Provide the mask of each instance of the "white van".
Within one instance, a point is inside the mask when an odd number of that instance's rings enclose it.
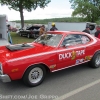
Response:
[[[0,15],[0,46],[5,45],[11,44],[8,42],[8,38],[7,27],[6,19],[7,19],[6,15]]]

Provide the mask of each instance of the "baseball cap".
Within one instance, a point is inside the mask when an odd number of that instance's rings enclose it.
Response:
[[[52,26],[56,25],[54,24],[56,23],[52,23]]]

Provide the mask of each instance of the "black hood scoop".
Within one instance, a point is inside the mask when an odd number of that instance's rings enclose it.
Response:
[[[35,47],[33,45],[27,44],[18,44],[16,45],[8,45],[5,47],[11,51],[16,51],[26,49]]]

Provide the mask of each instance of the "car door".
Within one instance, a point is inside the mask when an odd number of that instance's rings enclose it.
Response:
[[[67,35],[64,39],[62,43],[57,52],[57,67],[58,69],[62,69],[68,67],[75,66],[73,65],[78,65],[78,64],[83,62],[85,55],[85,49],[87,49],[83,46],[81,45],[83,44],[81,38],[79,34],[70,34],[72,35]]]

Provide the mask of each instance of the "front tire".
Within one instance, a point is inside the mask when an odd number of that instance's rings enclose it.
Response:
[[[100,52],[97,52],[93,57],[90,62],[91,67],[94,68],[99,68],[100,66]]]
[[[30,67],[26,70],[26,71],[23,77],[23,80],[26,85],[33,87],[40,85],[43,81],[45,77],[46,72],[45,68],[41,65],[35,65]]]
[[[30,38],[30,34],[28,32],[27,37],[28,38]]]
[[[20,37],[22,37],[22,33],[19,33]]]

